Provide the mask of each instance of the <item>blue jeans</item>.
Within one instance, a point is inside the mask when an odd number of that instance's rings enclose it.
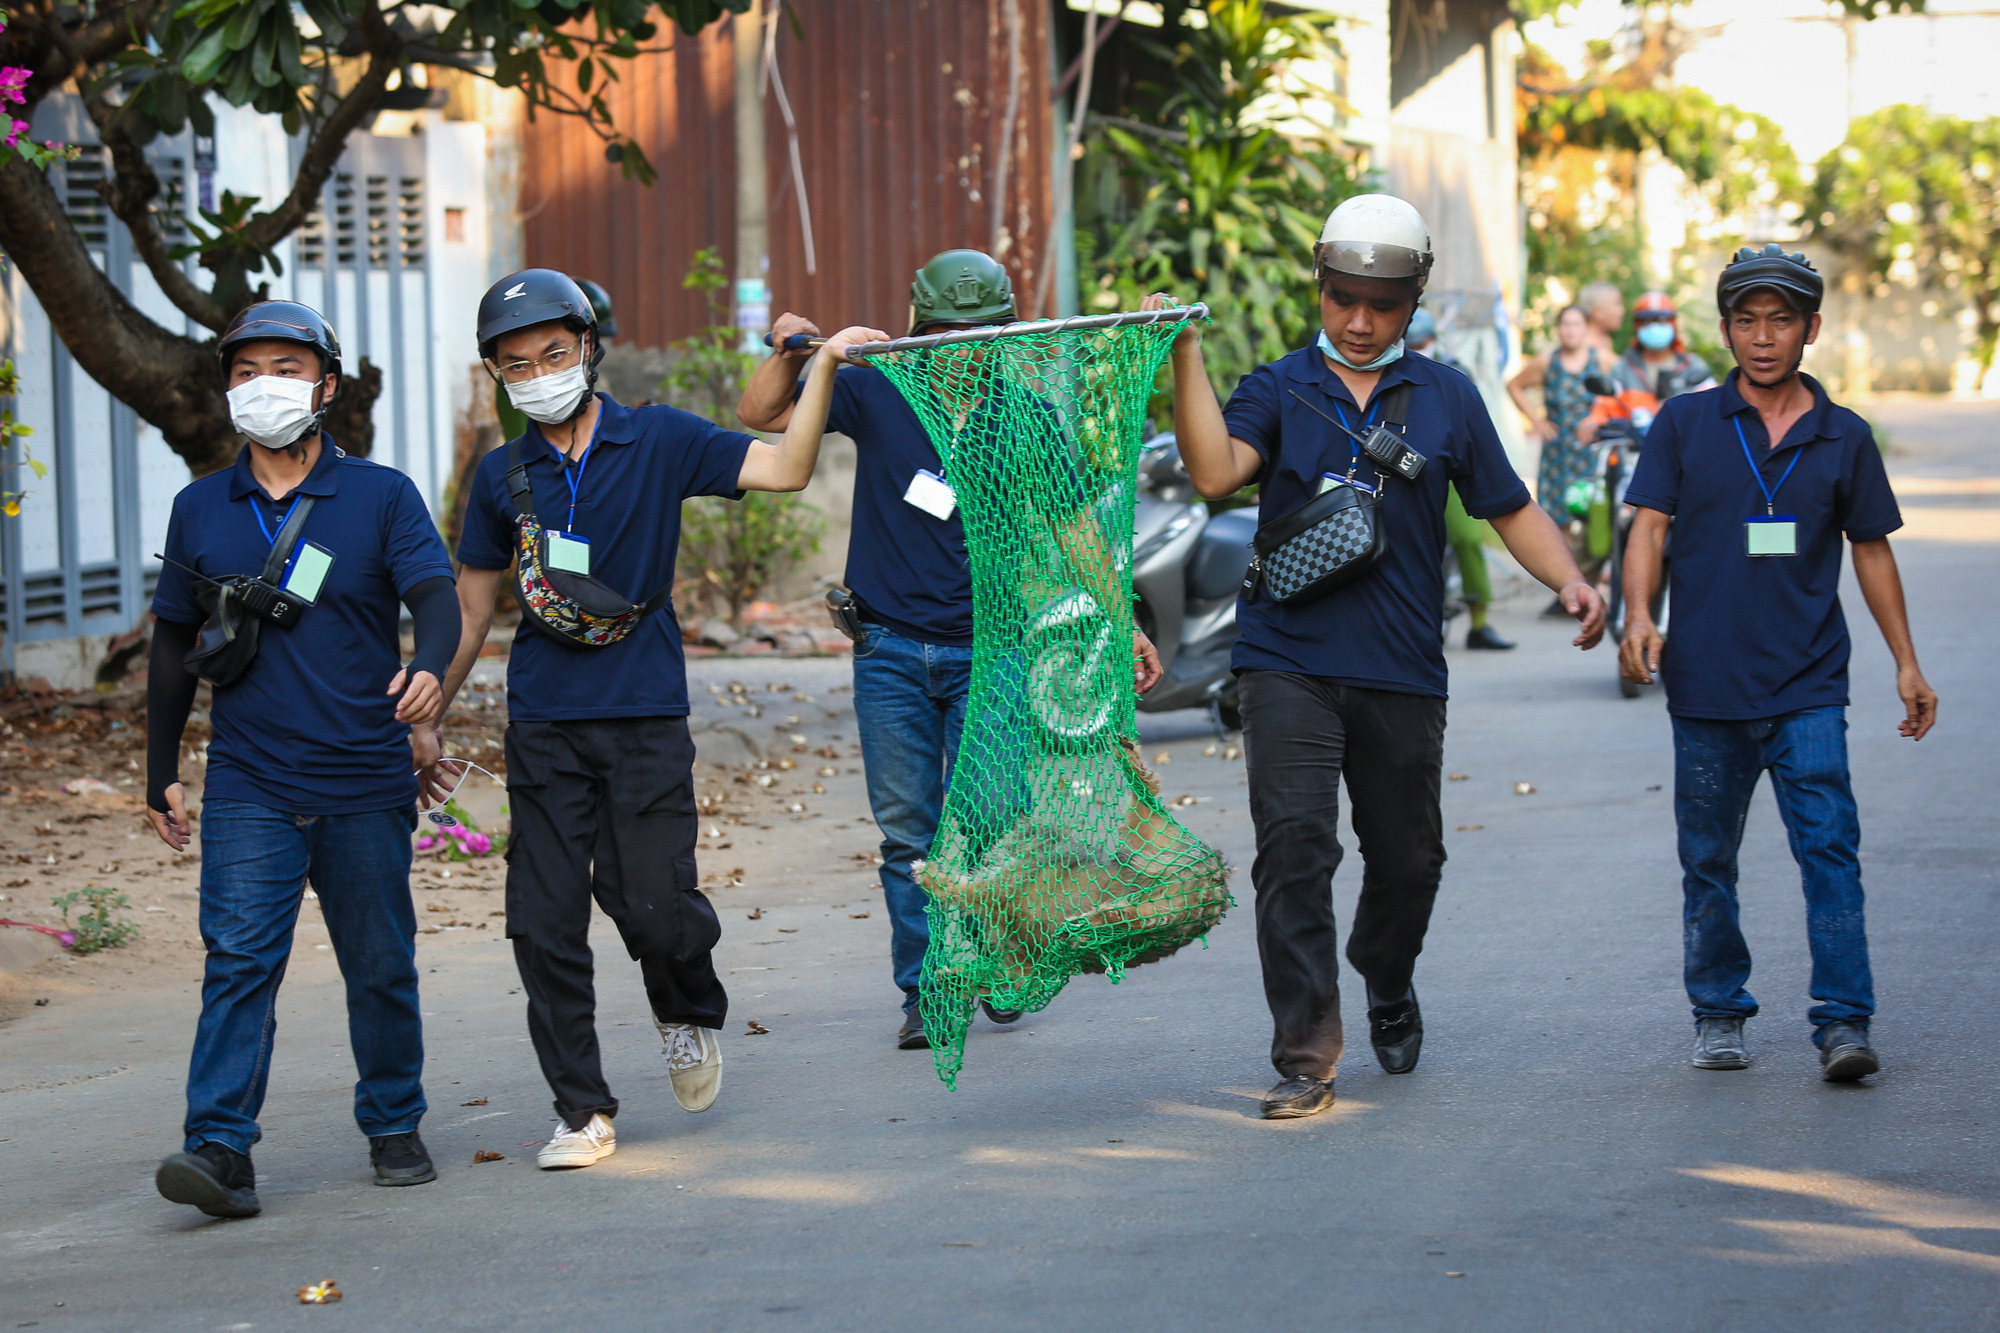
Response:
[[[355,1089],[355,1117],[364,1134],[372,1137],[415,1130],[427,1106],[420,1083],[423,1051],[414,949],[415,921],[409,882],[414,814],[411,807],[346,815],[298,816],[239,800],[205,801],[201,813],[200,927],[207,950],[202,1007],[189,1068],[186,1148],[209,1140],[246,1153],[261,1137],[257,1117],[265,1096],[276,1024],[275,1011],[305,885],[315,889],[346,985],[350,1043],[360,1077]]]
[[[1679,853],[1684,872],[1684,978],[1695,1018],[1748,1018],[1759,1010],[1747,987],[1752,962],[1739,925],[1738,852],[1751,798],[1760,775],[1768,769],[1791,850],[1801,870],[1812,962],[1810,993],[1817,1003],[1807,1012],[1816,1032],[1833,1022],[1869,1023],[1874,1006],[1858,857],[1859,820],[1848,771],[1844,708],[1823,706],[1759,720],[1722,721],[1674,717],[1676,763],[1675,805]]]
[[[872,623],[854,650],[855,703],[872,814],[882,833],[880,877],[891,927],[893,981],[903,992],[905,1010],[916,1006],[923,958],[929,941],[925,892],[915,879],[911,864],[928,856],[937,831],[965,719],[972,655],[970,646],[926,645]]]

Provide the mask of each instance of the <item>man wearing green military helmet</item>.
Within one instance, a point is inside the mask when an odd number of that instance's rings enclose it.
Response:
[[[916,1002],[928,932],[923,891],[912,867],[928,855],[940,820],[966,713],[972,665],[972,591],[965,535],[947,468],[915,413],[882,372],[864,364],[839,368],[827,428],[855,439],[857,456],[851,535],[845,581],[853,601],[855,696],[872,812],[883,833],[881,878],[892,927],[892,976],[902,993],[903,1017],[896,1041],[904,1050],[929,1047]],[[1010,276],[1002,264],[979,250],[953,249],[936,255],[917,272],[911,285],[911,335],[1008,324],[1018,319]],[[786,312],[771,330],[772,354],[754,374],[738,406],[739,419],[751,430],[778,431],[789,421],[809,348],[787,349],[789,339],[819,332],[811,320]],[[1143,691],[1158,677],[1152,645],[1135,631],[1135,682]],[[989,1018],[1010,1023],[1019,1015],[986,1007]],[[956,405],[971,420],[984,405],[969,401]]]

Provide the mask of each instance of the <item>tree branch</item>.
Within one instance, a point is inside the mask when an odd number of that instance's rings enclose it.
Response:
[[[304,222],[345,149],[347,138],[379,104],[389,78],[405,57],[404,47],[384,21],[380,10],[372,5],[362,8],[360,26],[369,54],[368,68],[331,114],[318,126],[300,161],[293,188],[279,207],[257,215],[246,227],[244,233],[254,244],[268,250],[275,246]]]

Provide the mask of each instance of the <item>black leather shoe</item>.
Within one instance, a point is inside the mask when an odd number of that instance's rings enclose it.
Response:
[[[1401,1074],[1413,1070],[1418,1063],[1423,1037],[1422,1018],[1413,988],[1404,1001],[1369,1009],[1370,1040],[1379,1063],[1385,1074]]]
[[[194,1206],[207,1215],[220,1218],[252,1218],[262,1211],[255,1189],[255,1176],[250,1157],[218,1143],[203,1142],[190,1152],[179,1153],[166,1158],[156,1171],[156,1188],[169,1201]]]
[[[981,1008],[989,1020],[998,1025],[1007,1025],[1018,1021],[1024,1012],[1020,1010],[1004,1010],[995,1008],[988,1000],[983,999],[979,1002]]]
[[[1851,1082],[1876,1074],[1880,1068],[1880,1061],[1868,1043],[1868,1028],[1862,1024],[1839,1022],[1829,1024],[1820,1029],[1818,1036],[1823,1080],[1830,1082]]]
[[[370,1158],[375,1174],[375,1184],[382,1186],[407,1186],[435,1181],[437,1175],[431,1158],[416,1131],[405,1133],[370,1137]]]
[[[1281,1081],[1268,1092],[1260,1104],[1261,1115],[1267,1119],[1301,1118],[1313,1115],[1330,1108],[1335,1102],[1334,1080],[1321,1080],[1299,1074]]]
[[[1517,646],[1515,642],[1506,639],[1489,625],[1469,628],[1466,639],[1466,648],[1472,650],[1511,650]]]
[[[896,1038],[899,1049],[908,1050],[930,1049],[930,1044],[923,1022],[920,1010],[914,1007],[904,1011],[904,1019]]]

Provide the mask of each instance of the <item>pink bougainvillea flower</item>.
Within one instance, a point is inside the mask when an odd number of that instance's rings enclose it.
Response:
[[[24,88],[32,76],[32,70],[22,67],[0,66],[0,103],[21,104],[25,102]]]
[[[466,841],[467,848],[475,855],[486,855],[492,851],[492,842],[491,837],[483,833],[473,833]]]
[[[11,126],[1,143],[10,148],[14,147],[29,128],[28,122],[15,120],[11,122]]]
[[[417,851],[426,851],[432,849],[436,844],[436,839],[425,833],[417,838],[414,845]]]

